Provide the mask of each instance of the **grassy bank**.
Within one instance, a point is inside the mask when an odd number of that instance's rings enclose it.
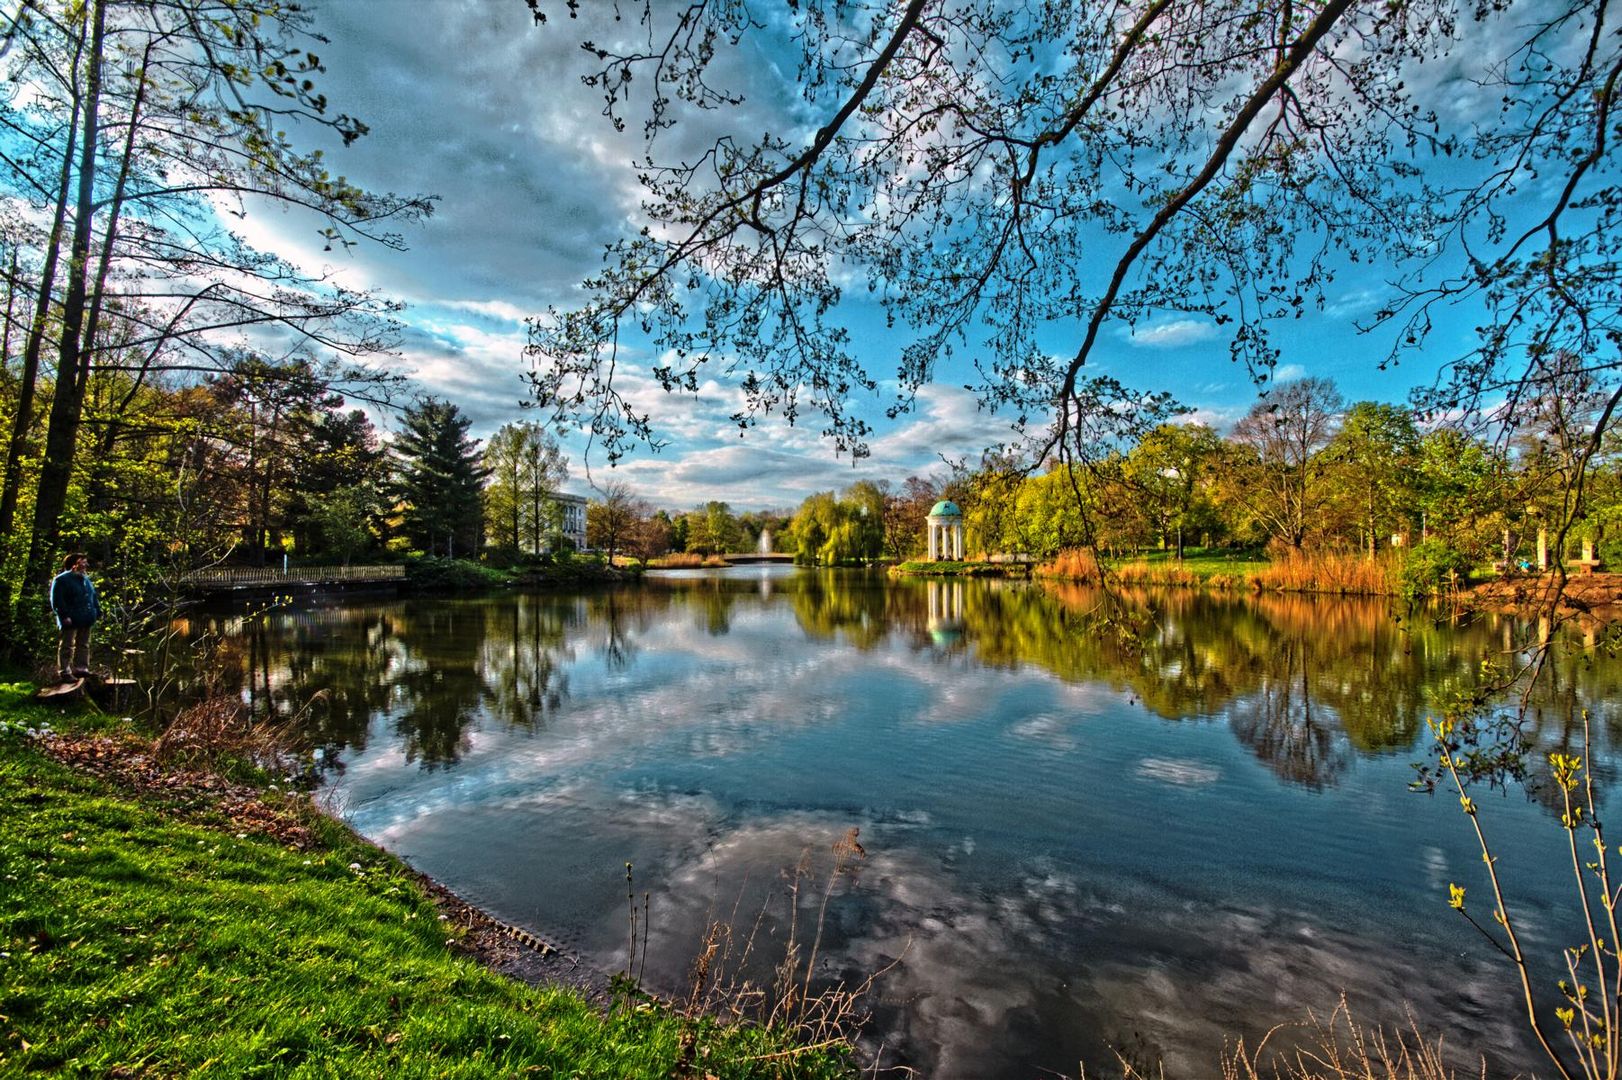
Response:
[[[695,553],[672,553],[649,561],[646,566],[651,569],[680,569],[725,568],[731,564],[719,555],[703,555]]]
[[[0,964],[0,1074],[409,1077],[414,1076],[748,1077],[848,1075],[847,1061],[835,1053],[799,1053],[781,1035],[752,1027],[725,1027],[648,1005],[599,1011],[574,991],[529,987],[491,972],[459,952],[461,935],[408,868],[286,795],[268,789],[248,798],[217,776],[181,782],[158,776],[140,793],[60,764],[30,732],[64,719],[27,701],[28,685],[0,685]],[[75,743],[82,758],[98,760],[128,736],[78,736],[53,743],[57,755]]]
[[[555,559],[526,560],[503,566],[461,559],[417,558],[406,562],[406,587],[412,592],[465,592],[486,589],[515,588],[569,588],[621,583],[639,577],[640,570],[633,567],[616,567],[596,558],[563,556]]]
[[[919,576],[1024,577],[1029,573],[1029,565],[1021,563],[997,563],[977,561],[942,561],[912,561],[900,563],[892,568],[892,573]]]

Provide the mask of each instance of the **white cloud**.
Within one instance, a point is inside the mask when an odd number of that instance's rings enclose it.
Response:
[[[1126,330],[1125,340],[1131,345],[1149,348],[1178,348],[1211,340],[1218,336],[1217,326],[1205,319],[1184,318]]]
[[[485,300],[481,301],[459,300],[445,301],[442,305],[453,310],[466,311],[493,319],[522,325],[527,318],[535,313],[508,301],[502,300]]]
[[[961,388],[936,384],[921,388],[917,395],[918,410],[913,421],[872,441],[873,458],[878,461],[909,462],[914,471],[931,463],[938,464],[941,456],[977,459],[984,449],[1010,440],[1013,434],[1008,419],[983,408],[977,395]]]
[[[1372,313],[1385,295],[1372,288],[1358,288],[1339,292],[1325,304],[1324,314],[1337,319],[1351,318]]]
[[[1247,409],[1238,407],[1194,408],[1191,412],[1178,418],[1177,422],[1187,424],[1204,424],[1219,432],[1225,432]]]
[[[906,425],[872,439],[869,458],[855,460],[841,454],[810,425],[791,426],[778,417],[769,417],[742,434],[729,417],[734,400],[720,383],[705,383],[697,396],[666,397],[658,417],[662,434],[683,436],[660,454],[638,448],[611,471],[598,459],[590,463],[591,480],[599,484],[610,478],[621,480],[656,505],[672,509],[685,508],[713,499],[729,502],[735,509],[792,509],[815,491],[842,489],[859,480],[899,482],[909,476],[943,472],[942,458],[978,460],[981,450],[1010,438],[1009,425],[1000,417],[979,409],[976,396],[959,388],[930,386],[918,395],[918,413]],[[649,379],[629,393],[664,394]],[[583,478],[587,470],[581,466],[575,474]]]

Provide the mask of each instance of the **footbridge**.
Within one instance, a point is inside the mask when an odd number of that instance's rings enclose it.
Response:
[[[181,578],[185,592],[204,597],[276,593],[304,594],[318,591],[360,589],[393,589],[405,581],[405,568],[398,564],[381,565],[278,567],[219,567],[194,571]]]

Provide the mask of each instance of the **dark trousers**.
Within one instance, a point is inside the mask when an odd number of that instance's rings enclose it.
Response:
[[[86,624],[61,627],[58,652],[58,668],[65,672],[88,669],[89,643],[91,627]]]

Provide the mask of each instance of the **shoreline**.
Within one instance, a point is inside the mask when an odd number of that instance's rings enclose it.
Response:
[[[1455,590],[1433,593],[1423,598],[1431,602],[1453,603],[1470,610],[1512,613],[1546,608],[1555,598],[1560,613],[1588,615],[1610,622],[1622,617],[1622,573],[1602,572],[1568,575],[1557,599],[1553,594],[1558,581],[1553,571],[1541,574],[1520,574],[1482,580]],[[1221,595],[1249,595],[1272,594],[1371,599],[1404,599],[1395,589],[1367,589],[1329,584],[1320,587],[1271,584],[1250,573],[1198,575],[1173,564],[1127,563],[1111,568],[1108,573],[1117,587],[1187,589]],[[919,578],[994,578],[1097,587],[1101,585],[1097,575],[1046,574],[1025,564],[944,562],[939,564],[905,563],[890,567],[891,576]]]
[[[156,764],[135,737],[100,734],[51,734],[35,740],[35,744],[48,758],[77,773],[92,776],[120,792],[137,799],[159,793],[168,798],[192,799],[201,807],[223,807],[234,820],[263,824],[262,834],[305,850],[321,846],[321,841],[301,818],[312,813],[353,842],[394,863],[428,895],[446,923],[460,932],[455,949],[487,968],[534,987],[554,986],[573,990],[601,1009],[610,1004],[612,974],[526,928],[504,922],[361,833],[322,804],[312,792],[270,801],[267,790],[242,782],[223,781],[210,772],[169,768]]]
[[[0,808],[15,816],[0,840],[0,866],[14,885],[0,896],[0,1072],[76,1067],[113,1076],[152,1068],[179,1074],[206,1067],[225,1072],[305,1064],[339,1075],[609,1075],[650,1079],[687,1074],[696,1060],[722,1079],[787,1075],[773,1062],[794,1063],[796,1075],[830,1080],[859,1075],[850,1042],[806,1044],[795,1028],[721,1019],[645,992],[530,930],[504,922],[359,833],[312,796],[307,765],[273,760],[269,774],[240,755],[179,761],[131,723],[93,712],[31,704],[29,683],[0,686]]]

